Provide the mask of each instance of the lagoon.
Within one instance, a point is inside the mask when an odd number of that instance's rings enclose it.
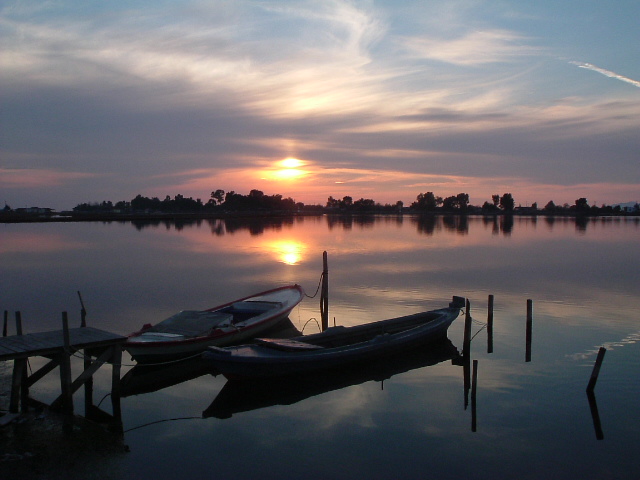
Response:
[[[640,248],[640,223],[637,218],[595,218],[591,219],[516,217],[321,216],[172,222],[0,224],[0,310],[21,311],[26,333],[60,328],[60,312],[69,311],[71,323],[79,323],[78,289],[83,294],[89,325],[123,335],[185,309],[202,309],[279,285],[298,282],[313,297],[320,279],[323,250],[329,257],[329,323],[353,325],[445,306],[454,294],[469,298],[473,320],[471,358],[477,361],[477,392],[473,412],[463,366],[447,357],[424,359],[424,352],[414,352],[393,372],[375,364],[352,385],[347,379],[323,389],[319,381],[295,387],[279,385],[241,393],[252,401],[223,418],[206,414],[224,389],[227,380],[207,373],[152,391],[122,398],[125,450],[77,458],[64,478],[81,478],[94,469],[101,478],[143,479],[194,478],[505,478],[638,478],[640,469],[635,458],[640,441]],[[319,297],[305,299],[290,315],[292,325],[308,334],[318,332]],[[590,403],[585,390],[600,346],[608,348],[595,391],[596,403]],[[57,395],[57,380],[55,376],[31,391],[35,398],[48,402]],[[526,354],[526,299],[534,301],[530,362]],[[448,329],[452,348],[462,351],[463,315]],[[496,299],[491,349],[486,327],[488,294]],[[96,376],[95,399],[108,393],[108,368]],[[25,459],[0,462],[0,474],[16,465]],[[57,472],[34,473],[32,478],[56,478]],[[75,396],[76,412],[83,412],[81,390]],[[133,367],[125,352],[123,374]],[[0,375],[10,373],[10,365],[0,365]]]

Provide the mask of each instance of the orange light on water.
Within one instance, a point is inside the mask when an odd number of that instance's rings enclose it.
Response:
[[[264,249],[274,256],[280,262],[289,265],[297,265],[302,261],[307,248],[307,247],[304,243],[294,240],[273,240],[275,241],[270,241],[264,244]]]

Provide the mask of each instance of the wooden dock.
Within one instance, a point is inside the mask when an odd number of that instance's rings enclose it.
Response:
[[[51,403],[50,407],[73,415],[73,393],[84,385],[85,389],[85,415],[89,417],[98,409],[93,406],[92,392],[93,388],[93,374],[105,363],[112,363],[111,399],[113,410],[112,418],[115,426],[121,425],[120,394],[120,372],[122,353],[122,345],[127,337],[89,327],[68,328],[67,315],[64,311],[62,315],[63,330],[26,334],[22,334],[21,320],[17,311],[16,318],[18,334],[0,338],[0,361],[14,360],[9,411],[13,413],[27,410],[29,403],[29,388],[55,368],[60,367],[61,394]],[[84,361],[84,369],[76,379],[72,381],[71,356],[77,353]],[[49,358],[49,362],[30,375],[28,374],[27,361],[34,356]]]

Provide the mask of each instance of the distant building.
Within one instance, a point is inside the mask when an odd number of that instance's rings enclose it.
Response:
[[[18,208],[13,211],[17,214],[26,215],[51,215],[54,213],[54,209],[49,208],[35,207],[30,207],[26,208]]]

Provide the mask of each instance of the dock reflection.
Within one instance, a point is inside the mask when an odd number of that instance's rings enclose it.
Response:
[[[297,375],[280,378],[249,380],[229,380],[209,406],[203,413],[203,418],[214,417],[222,419],[229,418],[236,414],[277,405],[291,405],[308,398],[328,392],[371,381],[383,381],[395,375],[416,369],[435,365],[449,360],[454,361],[460,357],[460,353],[450,340],[447,339],[440,343],[408,351],[400,354],[359,365],[306,375]]]

